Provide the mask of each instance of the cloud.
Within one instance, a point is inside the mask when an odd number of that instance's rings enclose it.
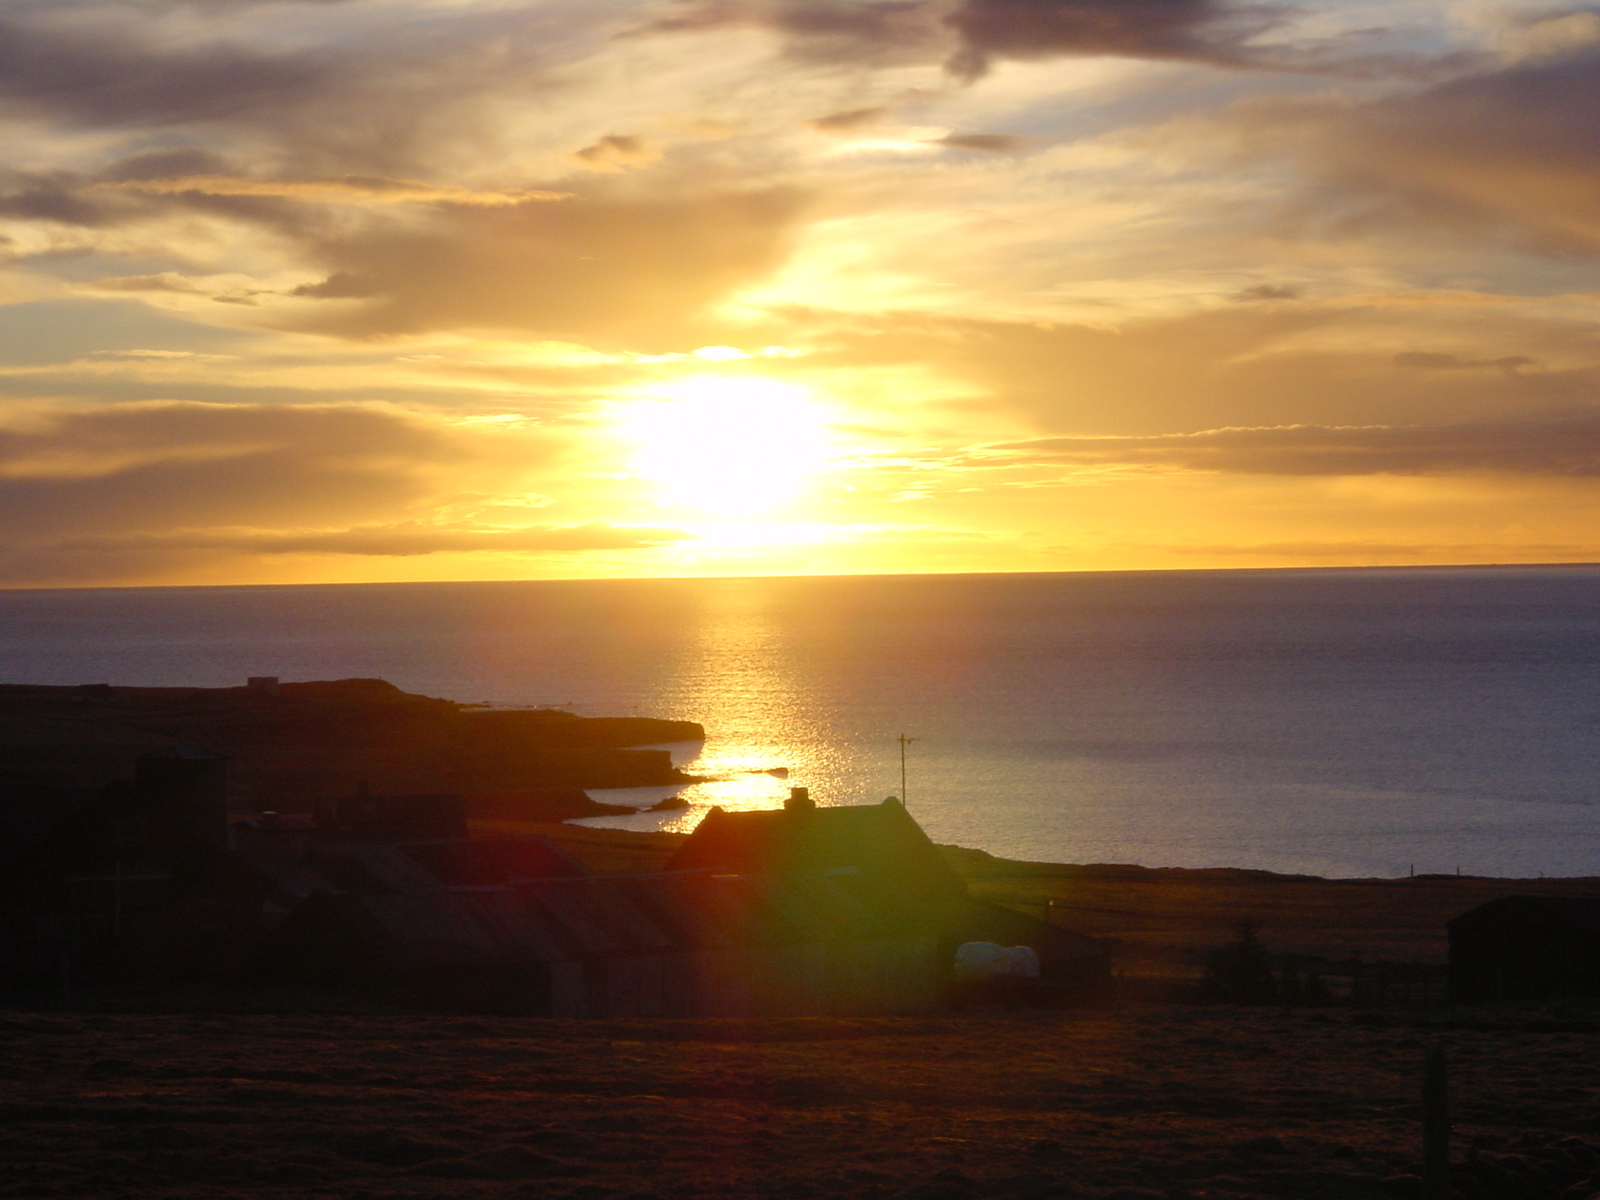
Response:
[[[463,429],[440,421],[380,408],[332,405],[237,405],[171,402],[129,404],[54,413],[0,427],[0,520],[9,541],[36,543],[67,537],[127,535],[220,526],[292,529],[395,518],[395,514],[429,507],[456,488],[457,479],[511,479],[552,455],[550,445],[534,436],[491,429]]]
[[[782,35],[789,53],[814,62],[884,64],[943,61],[948,74],[969,83],[986,75],[996,60],[1034,60],[1068,56],[1105,56],[1201,62],[1232,67],[1282,65],[1293,53],[1252,48],[1247,43],[1279,22],[1287,11],[1277,4],[1229,5],[1213,0],[961,0],[953,6],[933,0],[681,0],[634,35],[692,32],[737,24],[764,26]]]
[[[890,110],[885,106],[872,106],[837,112],[806,121],[807,126],[819,132],[836,135],[850,133],[873,124],[882,119]]]
[[[1234,302],[1244,303],[1302,299],[1304,295],[1303,289],[1289,285],[1260,284],[1245,288],[1234,294],[1231,298]]]
[[[330,554],[375,557],[409,557],[446,553],[541,553],[636,549],[684,540],[692,536],[676,529],[624,526],[597,521],[576,525],[540,525],[515,528],[442,527],[421,522],[364,525],[340,530],[299,531],[286,533],[255,530],[229,530],[210,532],[186,532],[162,536],[138,535],[123,538],[75,539],[59,543],[49,549],[76,552],[122,552],[132,550],[225,552],[243,554]]]
[[[1302,228],[1332,229],[1354,237],[1398,233],[1432,240],[1474,238],[1474,248],[1486,248],[1484,234],[1497,235],[1503,244],[1556,257],[1590,258],[1600,253],[1600,192],[1593,113],[1600,107],[1600,45],[1586,42],[1543,57],[1471,72],[1430,87],[1366,102],[1332,97],[1260,97],[1237,107],[1228,119],[1243,137],[1243,152],[1260,160],[1290,161],[1301,171],[1306,186],[1290,195],[1286,214]]]
[[[1336,559],[1346,563],[1367,558],[1421,559],[1433,563],[1457,561],[1478,562],[1489,560],[1525,562],[1542,558],[1548,561],[1570,561],[1591,558],[1596,554],[1597,544],[1551,543],[1403,543],[1350,540],[1303,540],[1240,544],[1181,543],[1148,547],[1178,554],[1207,557],[1218,556],[1236,556],[1256,559],[1277,557],[1293,559]]]
[[[565,199],[568,193],[539,189],[484,190],[450,185],[435,185],[409,180],[354,175],[336,178],[276,179],[218,176],[180,176],[172,178],[146,178],[104,181],[90,185],[90,190],[114,190],[159,195],[186,195],[275,197],[327,203],[360,204],[433,203],[493,207]]]
[[[1304,425],[1255,428],[1230,428],[1143,438],[1045,438],[988,446],[971,457],[974,463],[1095,467],[1117,466],[1254,475],[1319,476],[1486,474],[1600,478],[1600,412],[1589,410],[1512,420],[1418,426],[1368,426],[1336,427]]]
[[[602,195],[578,196],[558,204],[529,204],[456,211],[425,227],[396,222],[308,239],[304,252],[330,272],[321,282],[298,289],[299,297],[339,302],[326,313],[310,312],[296,320],[298,328],[355,337],[456,329],[514,329],[552,338],[583,340],[631,339],[632,348],[676,349],[687,342],[704,310],[736,289],[757,282],[785,259],[790,231],[807,199],[794,188],[768,189],[671,198],[612,198]]]
[[[1392,360],[1397,366],[1423,370],[1460,370],[1497,369],[1513,375],[1519,368],[1538,365],[1537,360],[1525,355],[1513,355],[1490,359],[1469,358],[1447,353],[1417,352],[1400,352]]]
[[[1244,47],[1248,40],[1277,22],[1278,10],[1267,7],[1234,8],[1208,0],[964,0],[944,19],[960,36],[961,45],[947,62],[947,69],[961,79],[974,80],[987,73],[995,59],[1032,60],[1069,55],[1095,55],[1195,61],[1230,66],[1250,65],[1260,56]]]
[[[574,153],[573,157],[587,169],[605,172],[613,172],[644,167],[660,161],[663,153],[648,139],[632,135],[607,135]]]
[[[1028,148],[1035,139],[1014,135],[983,133],[951,134],[937,140],[938,143],[953,148],[993,154],[1016,154]]]
[[[124,3],[113,0],[58,0],[10,5],[0,17],[0,114],[59,129],[127,133],[135,143],[213,142],[255,164],[269,162],[287,176],[404,175],[423,169],[436,172],[447,162],[477,165],[486,149],[500,143],[502,104],[573,86],[558,68],[613,18],[606,5],[570,6],[558,16],[535,4],[412,6],[381,4]]]

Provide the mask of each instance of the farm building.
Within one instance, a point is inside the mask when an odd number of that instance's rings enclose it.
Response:
[[[972,941],[1031,946],[1039,956],[1042,980],[1062,986],[1090,986],[1108,977],[1110,951],[1098,940],[1013,909],[973,898],[949,862],[898,800],[891,798],[877,805],[816,807],[802,789],[795,789],[784,809],[730,812],[714,807],[666,865],[669,870],[712,869],[764,876],[851,868],[878,882],[905,918],[939,938],[952,957],[956,946]]]
[[[314,984],[373,986],[554,1016],[586,1017],[882,1014],[926,1012],[939,1008],[946,973],[941,941],[883,900],[883,891],[854,871],[809,873],[776,879],[722,874],[707,870],[638,875],[574,876],[491,886],[461,886],[313,896],[293,911],[278,931],[270,966],[278,977]]]
[[[1539,1000],[1563,997],[1600,996],[1600,897],[1508,895],[1473,909],[1448,922],[1450,991],[1453,999],[1464,1003]]]
[[[665,866],[669,870],[718,869],[753,874],[785,873],[854,868],[908,895],[965,894],[965,886],[953,868],[899,801],[891,798],[878,805],[817,807],[804,789],[796,788],[782,809],[729,812],[714,806]]]
[[[263,896],[255,876],[226,851],[225,763],[219,756],[180,747],[138,759],[135,778],[95,788],[11,781],[0,785],[0,982],[10,986],[45,983],[65,989],[91,982],[153,978],[242,976],[249,969]]]
[[[273,816],[238,822],[233,829],[237,853],[263,877],[278,903],[292,903],[317,892],[361,894],[401,889],[471,885],[498,885],[534,879],[589,874],[586,868],[554,842],[542,837],[509,835],[361,842],[330,839],[325,831],[302,819]]]

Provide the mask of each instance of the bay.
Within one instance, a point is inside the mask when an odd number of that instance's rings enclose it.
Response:
[[[935,839],[1033,860],[1249,867],[1347,877],[1447,871],[1514,876],[1600,874],[1600,566],[1509,567],[583,581],[0,591],[0,681],[230,686],[253,674],[302,679],[381,676],[410,691],[505,705],[559,705],[585,715],[650,715],[702,721],[710,732],[705,747],[678,747],[688,770],[711,780],[684,790],[689,809],[594,822],[640,828],[691,828],[709,805],[770,807],[798,784],[825,804],[869,803],[901,792],[899,735],[907,735],[907,803]]]

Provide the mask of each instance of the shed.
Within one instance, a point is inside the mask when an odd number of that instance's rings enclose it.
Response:
[[[699,871],[638,875],[570,877],[494,886],[425,888],[360,895],[315,895],[297,908],[279,930],[272,960],[276,975],[305,982],[396,987],[545,1015],[579,1017],[688,1016],[874,1015],[936,1011],[941,1002],[945,975],[941,941],[891,907],[855,872],[805,874],[779,880]]]
[[[1600,997],[1600,896],[1556,896],[1508,895],[1477,907],[1449,921],[1449,978],[1452,997],[1457,1003],[1544,1000],[1560,997]]]

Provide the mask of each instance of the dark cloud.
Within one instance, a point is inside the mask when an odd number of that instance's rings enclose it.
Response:
[[[1521,368],[1538,365],[1537,360],[1525,355],[1513,355],[1490,359],[1468,358],[1452,354],[1427,352],[1403,352],[1395,355],[1392,361],[1398,366],[1424,370],[1456,370],[1497,369],[1511,374]]]
[[[230,134],[232,148],[247,143],[253,163],[281,167],[294,174],[407,174],[495,144],[500,100],[536,96],[567,85],[551,72],[571,43],[595,37],[609,15],[569,9],[557,20],[537,5],[411,12],[402,20],[382,6],[319,31],[312,5],[304,5],[305,31],[292,42],[262,33],[240,16],[255,8],[272,17],[272,4],[131,4],[115,0],[60,0],[58,4],[10,4],[0,16],[0,115],[24,116],[70,128],[161,133],[163,141],[186,139],[195,145]],[[168,147],[157,154],[204,154],[203,150]]]
[[[0,430],[0,523],[13,541],[238,525],[282,529],[387,518],[438,495],[441,474],[495,467],[482,448],[459,429],[378,409],[351,407],[155,403],[61,412],[38,426]]]
[[[1600,412],[1590,411],[1516,420],[1422,426],[1295,426],[1217,429],[1197,433],[1138,438],[1050,438],[995,445],[978,454],[978,461],[1094,467],[1120,466],[1257,475],[1320,476],[1491,474],[1600,478]]]
[[[809,127],[820,132],[832,134],[848,133],[875,123],[884,117],[889,110],[884,106],[873,106],[837,112],[805,122]]]
[[[1067,55],[1092,55],[1197,61],[1230,66],[1248,65],[1257,57],[1244,49],[1245,41],[1274,24],[1274,11],[1264,7],[1234,8],[1209,0],[964,0],[944,19],[960,36],[961,47],[948,59],[947,70],[968,81],[983,76],[996,59],[1032,60]]]
[[[633,135],[608,135],[573,153],[573,157],[588,168],[602,170],[619,170],[642,166],[658,161],[661,157],[661,151],[648,139]]]
[[[818,62],[887,65],[900,62],[936,60],[949,40],[939,26],[936,6],[928,0],[678,0],[666,6],[663,14],[634,30],[629,36],[700,31],[735,25],[755,25],[772,29],[784,38],[788,52],[797,57]]]
[[[1246,43],[1278,22],[1285,10],[1276,4],[1228,5],[1215,0],[962,0],[953,7],[935,0],[889,0],[681,0],[638,33],[686,32],[737,24],[765,26],[782,35],[791,54],[823,62],[884,64],[908,61],[943,61],[949,74],[970,83],[987,73],[994,61],[1099,55],[1202,62],[1233,67],[1256,66],[1281,67],[1304,54],[1256,51]]]
[[[1303,289],[1295,286],[1262,284],[1242,289],[1230,298],[1236,302],[1243,303],[1302,299],[1304,295]]]
[[[336,56],[324,54],[264,55],[225,45],[177,48],[138,43],[104,29],[79,25],[62,28],[15,18],[0,18],[0,107],[101,128],[156,126],[225,119],[298,101],[310,92],[323,90],[340,69]]]
[[[939,143],[953,148],[992,154],[1017,154],[1028,148],[1035,139],[1014,135],[983,133],[952,134],[938,140]]]
[[[1562,257],[1600,255],[1600,127],[1593,118],[1600,105],[1600,45],[1588,44],[1540,59],[1473,73],[1412,93],[1364,103],[1327,99],[1277,99],[1246,104],[1234,114],[1247,134],[1248,154],[1294,161],[1309,182],[1288,207],[1289,216],[1326,236],[1328,230],[1361,237],[1382,233],[1457,241],[1469,235],[1475,248],[1498,245]]]
[[[322,282],[299,289],[302,297],[347,302],[304,318],[301,327],[350,337],[462,328],[527,330],[546,336],[605,339],[632,337],[632,347],[679,348],[703,309],[737,287],[752,284],[783,261],[791,229],[801,213],[806,197],[791,189],[769,190],[650,200],[581,196],[562,202],[451,210],[429,228],[400,223],[370,225],[363,231],[311,242],[305,252],[331,271]]]

